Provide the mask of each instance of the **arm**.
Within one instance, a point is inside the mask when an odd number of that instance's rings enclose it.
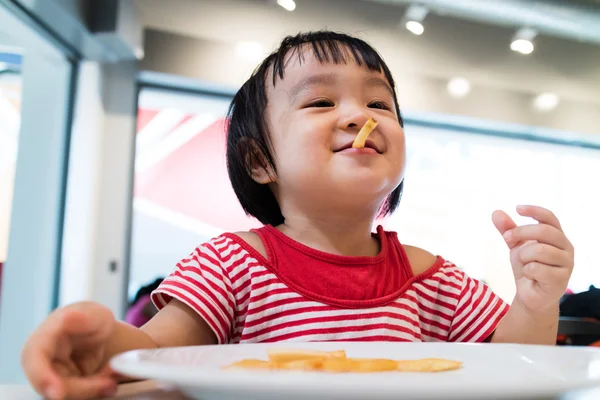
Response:
[[[199,247],[188,257],[178,263],[176,271],[164,279],[156,292],[155,302],[159,305],[160,311],[143,326],[138,329],[119,322],[108,343],[104,361],[108,361],[114,355],[133,349],[206,345],[226,343],[233,322],[235,310],[235,301],[226,271],[220,261],[220,255],[211,242]]]
[[[216,343],[216,338],[206,323],[189,308],[176,300],[171,300],[158,315],[141,329],[116,321],[111,311],[102,305],[90,302],[76,303],[54,311],[48,317],[29,337],[22,351],[22,364],[24,371],[32,386],[41,394],[51,399],[76,398],[96,398],[111,395],[116,389],[116,381],[125,378],[116,376],[106,365],[112,356],[130,350],[155,348],[169,346],[195,345]]]
[[[516,297],[510,309],[507,314],[499,324],[491,339],[491,343],[513,343],[530,344],[555,345],[558,331],[559,309],[558,305],[543,313],[531,313]]]
[[[183,346],[205,345],[217,343],[216,337],[206,322],[194,311],[180,301],[173,299],[148,322],[143,327],[138,328],[122,322],[118,322],[108,343],[105,358],[105,364],[115,355],[131,350]]]

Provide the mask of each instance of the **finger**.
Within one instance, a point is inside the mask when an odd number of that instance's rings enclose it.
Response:
[[[124,377],[126,376],[120,374],[112,369],[109,362],[98,372],[98,375],[111,377],[118,380],[120,378]]]
[[[66,398],[68,394],[65,387],[64,378],[70,376],[76,376],[80,375],[78,370],[74,362],[69,360],[65,362],[53,362],[52,365],[53,371],[60,376],[60,381],[58,381],[53,384],[46,385],[42,391],[42,394],[46,397],[50,399],[61,399]]]
[[[101,350],[91,350],[86,352],[85,356],[78,357],[78,367],[80,370],[80,374],[86,376],[97,374],[101,369],[104,365],[105,353],[103,346]]]
[[[65,398],[71,400],[71,399],[76,400],[93,399],[112,396],[116,393],[117,383],[114,379],[104,376],[93,376],[89,377],[76,377],[65,379]]]
[[[81,376],[79,369],[73,361],[69,359],[70,360],[64,361],[53,362],[53,369],[58,375],[62,377],[77,376]]]
[[[514,228],[505,232],[503,236],[508,246],[511,248],[520,243],[528,241],[535,241],[553,246],[563,250],[570,250],[571,245],[563,232],[552,226],[544,224],[532,224],[530,225],[525,225]]]
[[[521,216],[533,218],[537,221],[542,224],[546,224],[554,227],[560,231],[562,231],[561,225],[558,219],[553,212],[549,210],[539,206],[525,205],[521,205],[517,207],[517,211]]]
[[[22,352],[21,363],[26,376],[33,387],[37,392],[50,398],[52,393],[56,397],[60,397],[63,392],[62,385],[62,379],[54,367],[52,362],[56,349],[56,340],[52,329],[47,325],[43,324],[30,338],[26,343]]]
[[[27,342],[22,353],[22,363],[23,369],[32,386],[39,392],[49,397],[60,397],[64,392],[63,379],[57,372],[53,363],[54,358],[67,358],[71,351],[70,340],[65,336],[71,334],[79,335],[93,332],[96,328],[92,319],[80,310],[65,308],[54,312],[31,337]]]
[[[540,263],[556,267],[572,267],[572,260],[566,251],[562,250],[550,245],[541,243],[533,243],[520,249],[519,250],[519,259],[523,265],[534,262]]]
[[[89,338],[91,340],[101,340],[109,336],[114,326],[113,324],[108,324],[105,322],[113,318],[109,311],[101,308],[92,311],[88,310],[85,311],[80,309],[81,305],[74,305],[74,308],[65,309],[62,321],[63,328],[63,332],[68,335],[81,339]]]
[[[500,234],[504,234],[505,232],[514,228],[517,226],[510,216],[503,211],[497,209],[492,215],[492,220],[496,228],[500,233]]]
[[[99,375],[108,376],[115,380],[119,383],[129,382],[135,380],[137,380],[137,378],[133,378],[126,375],[121,374],[116,371],[113,370],[110,366],[110,364],[107,364],[99,373]]]
[[[568,274],[567,269],[558,268],[548,265],[536,262],[532,262],[525,265],[522,271],[524,276],[529,279],[538,282],[542,284],[550,284],[553,282],[563,281],[563,275]]]

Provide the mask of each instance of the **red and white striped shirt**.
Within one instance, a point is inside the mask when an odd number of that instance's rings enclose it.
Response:
[[[378,228],[381,251],[376,257],[346,257],[319,252],[294,241],[272,227],[268,226],[255,231],[261,237],[267,252],[266,258],[235,234],[224,234],[200,246],[188,257],[179,262],[175,270],[152,295],[155,305],[162,309],[173,297],[192,308],[208,323],[220,343],[245,343],[295,341],[424,341],[480,342],[490,336],[510,308],[484,284],[467,276],[453,264],[438,256],[436,263],[424,273],[414,277],[404,250],[395,233]]]

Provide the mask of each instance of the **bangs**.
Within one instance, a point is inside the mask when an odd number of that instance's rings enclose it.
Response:
[[[370,45],[360,39],[328,31],[318,31],[286,38],[282,43],[278,51],[272,54],[270,62],[272,66],[272,82],[274,86],[278,78],[283,80],[286,67],[295,57],[299,64],[303,63],[306,54],[309,50],[320,63],[345,64],[352,62],[373,71],[384,73],[391,86],[394,87],[394,83],[383,59]]]

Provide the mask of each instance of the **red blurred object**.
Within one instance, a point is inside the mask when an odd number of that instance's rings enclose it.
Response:
[[[247,230],[262,226],[259,222],[246,216],[238,201],[230,184],[227,171],[225,154],[226,146],[225,118],[220,118],[145,171],[136,173],[135,182],[135,196],[208,225],[227,231]],[[155,115],[147,115],[148,110],[140,110],[141,119],[138,125],[147,124]]]

